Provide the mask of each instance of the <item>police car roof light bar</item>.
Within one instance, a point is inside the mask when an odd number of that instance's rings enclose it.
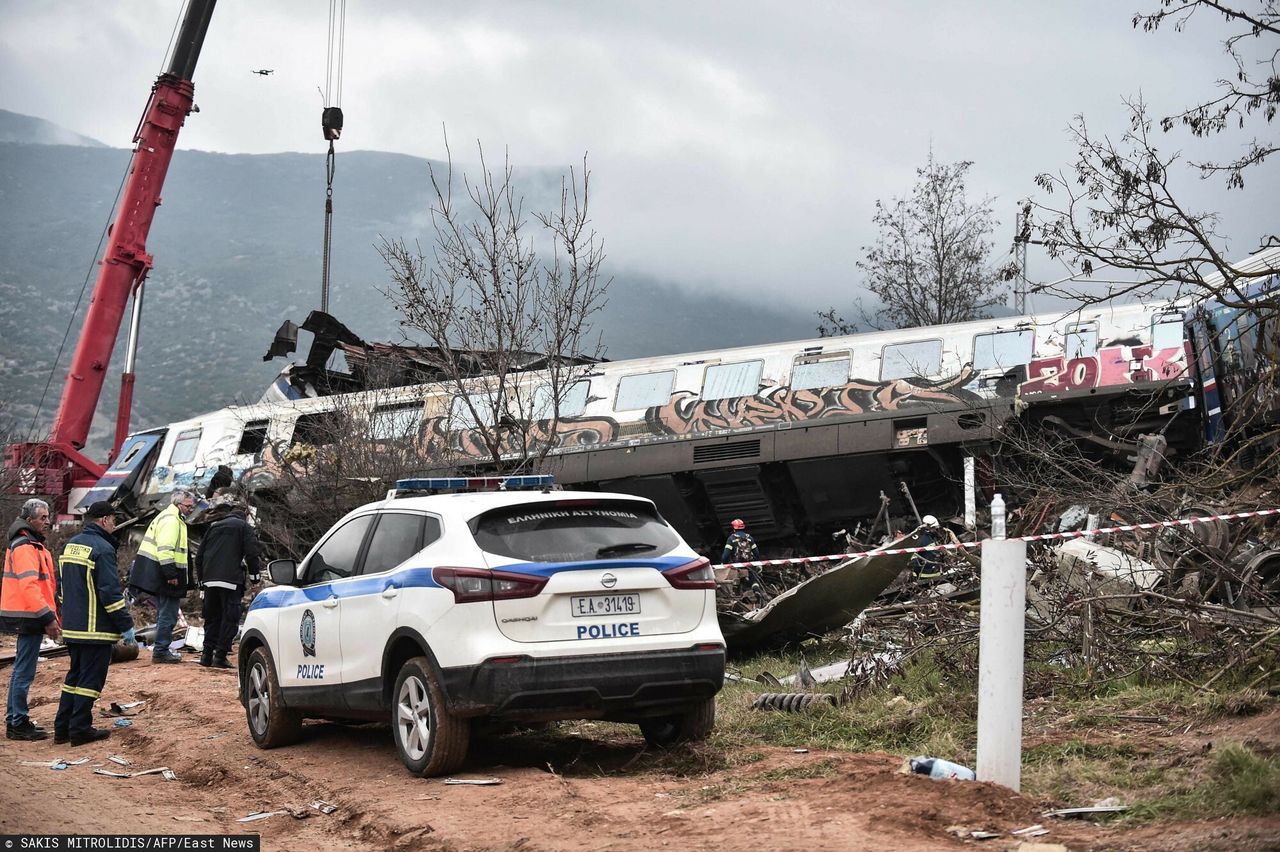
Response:
[[[549,489],[555,486],[554,474],[523,475],[484,477],[439,477],[404,479],[397,481],[396,487],[388,496],[393,498],[425,493],[432,494],[446,492],[502,491],[532,489]]]

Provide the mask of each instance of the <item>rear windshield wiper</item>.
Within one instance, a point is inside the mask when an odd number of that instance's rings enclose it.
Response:
[[[596,553],[597,558],[628,553],[657,549],[657,545],[643,542],[630,542],[610,545],[602,547]]]

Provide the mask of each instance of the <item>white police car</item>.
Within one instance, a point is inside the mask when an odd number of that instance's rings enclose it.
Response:
[[[713,571],[660,516],[652,502],[629,495],[551,490],[549,477],[509,477],[498,492],[441,494],[438,489],[479,484],[474,480],[406,480],[384,501],[360,507],[336,523],[300,564],[280,559],[268,566],[274,584],[254,598],[246,618],[239,653],[240,691],[251,735],[258,747],[269,748],[296,741],[304,717],[388,719],[402,760],[412,772],[429,775],[452,771],[464,761],[473,718],[520,721],[592,718],[638,723],[647,741],[660,747],[707,736],[714,724],[715,695],[723,683],[725,646],[716,618]],[[520,485],[540,485],[541,491],[510,490]]]

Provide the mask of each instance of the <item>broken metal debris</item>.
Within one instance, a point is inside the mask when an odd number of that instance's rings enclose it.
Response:
[[[123,773],[105,769],[94,769],[95,774],[118,778],[132,778],[153,775],[160,775],[167,781],[177,781],[176,773],[167,767],[157,767],[150,769]],[[109,757],[113,762],[120,763],[124,758]],[[120,765],[130,765],[127,760]]]
[[[338,809],[336,805],[318,799],[310,802],[310,807],[326,815],[334,813]]]
[[[476,779],[449,778],[443,781],[444,784],[449,785],[484,786],[488,786],[499,785],[505,782],[498,778]]]
[[[1125,805],[1108,805],[1106,806],[1096,806],[1058,809],[1043,812],[1042,815],[1048,817],[1082,817],[1103,814],[1121,813],[1129,809]]]
[[[901,553],[882,557],[873,552],[855,556],[831,569],[803,580],[755,609],[742,613],[720,609],[718,614],[722,632],[730,649],[735,651],[828,632],[846,625],[898,578],[909,565],[910,555]],[[725,578],[726,593],[732,594],[733,586],[744,581],[751,582],[748,569],[732,569],[736,574]],[[918,535],[913,534],[878,550],[918,546]]]
[[[146,700],[139,700],[139,701],[120,703],[122,702],[111,702],[108,708],[100,708],[100,715],[107,717],[115,717],[134,716],[142,712],[145,708]]]
[[[112,762],[123,766],[127,766],[131,765],[131,761],[120,756],[114,755],[110,755],[107,759]]]

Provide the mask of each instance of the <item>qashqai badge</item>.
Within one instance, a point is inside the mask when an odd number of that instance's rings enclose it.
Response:
[[[604,588],[613,588],[617,582],[616,576],[610,573],[606,573],[601,578],[601,583]]]
[[[312,657],[316,656],[315,645],[315,620],[313,612],[308,608],[303,614],[300,627],[300,639],[304,656]]]

